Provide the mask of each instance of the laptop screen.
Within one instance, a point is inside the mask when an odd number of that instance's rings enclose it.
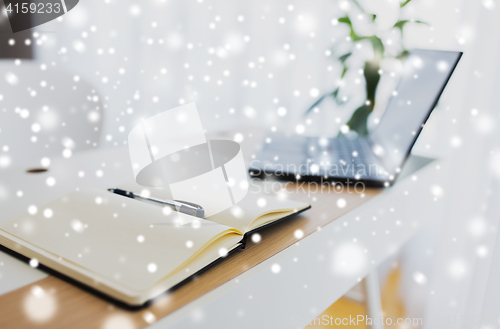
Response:
[[[370,135],[374,153],[381,158],[389,175],[395,175],[405,160],[424,124],[434,107],[461,56],[461,52],[428,50],[417,50],[411,51],[405,62],[403,70],[404,70],[399,86],[389,101],[386,110],[374,132]]]

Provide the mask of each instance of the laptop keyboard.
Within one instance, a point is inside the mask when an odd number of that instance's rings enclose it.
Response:
[[[365,178],[372,178],[377,176],[377,170],[381,169],[379,161],[373,154],[367,141],[362,138],[349,139],[344,137],[334,138],[309,138],[301,136],[292,136],[274,135],[268,144],[267,142],[257,158],[261,161],[259,167],[265,165],[267,169],[282,170],[291,173],[313,176],[344,177],[348,177],[360,179]]]
[[[340,137],[341,138],[323,139],[319,138],[310,139],[307,149],[308,174],[332,176],[346,176],[344,177],[366,176],[361,169],[366,167],[366,165],[375,160],[367,142],[361,138],[351,139]]]

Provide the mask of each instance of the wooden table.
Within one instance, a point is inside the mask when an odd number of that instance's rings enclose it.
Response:
[[[261,230],[262,241],[258,243],[249,242],[245,250],[234,253],[215,266],[197,276],[194,280],[159,298],[150,306],[138,311],[127,311],[53,276],[18,284],[20,288],[0,295],[0,328],[30,328],[35,327],[58,328],[142,328],[154,323],[159,327],[223,327],[302,328],[312,318],[322,311],[363,278],[382,261],[397,251],[436,210],[438,204],[426,185],[437,178],[436,166],[425,159],[414,158],[406,168],[399,182],[388,190],[367,190],[362,193],[340,192],[334,190],[319,192],[315,185],[309,187],[293,185],[288,186],[289,198],[311,202],[312,209],[289,220]],[[7,211],[0,215],[0,220],[7,220],[21,212],[31,204],[41,204],[67,192],[76,187],[95,187],[106,188],[128,181],[133,177],[129,167],[127,150],[123,148],[114,150],[95,150],[76,155],[72,159],[54,159],[48,172],[36,175],[25,174],[24,169],[13,169],[8,173],[6,186],[23,191],[23,198],[1,199],[0,206]],[[50,175],[56,179],[56,186],[48,187],[44,182]],[[26,266],[15,269],[16,273],[27,271],[41,272]],[[78,172],[85,172],[84,180],[78,176]],[[252,136],[248,135],[246,140],[252,142]],[[346,202],[337,203],[340,198]]]

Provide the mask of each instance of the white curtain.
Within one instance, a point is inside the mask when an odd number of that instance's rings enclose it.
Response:
[[[147,117],[186,102],[196,101],[206,130],[214,130],[250,126],[294,131],[297,124],[303,124],[307,134],[335,135],[340,127],[364,98],[364,84],[356,69],[349,70],[345,84],[350,86],[349,100],[346,106],[335,106],[332,101],[324,103],[319,114],[313,114],[306,122],[303,113],[320,95],[334,90],[339,80],[341,66],[333,59],[336,51],[346,47],[347,26],[335,22],[348,11],[354,19],[354,26],[367,19],[351,1],[341,0],[310,1],[306,0],[276,1],[170,0],[108,0],[104,1],[82,1],[72,10],[58,20],[39,27],[35,45],[37,57],[48,64],[62,66],[94,84],[106,103],[103,140],[108,146],[122,144],[127,134],[140,117]],[[454,12],[456,1],[446,0],[437,4],[423,0],[415,0],[400,11],[398,0],[378,0],[374,1],[360,1],[367,12],[377,14],[376,24],[389,52],[393,52],[399,45],[397,31],[388,29],[400,18],[423,20],[431,25],[406,24],[405,32],[408,36],[405,42],[406,48],[417,47],[447,49],[456,44],[454,37],[458,15]],[[369,53],[370,43],[360,51],[356,50],[353,58],[362,59],[364,53]],[[380,117],[383,106],[378,106],[376,115]],[[391,80],[388,72],[382,79]],[[444,18],[435,13],[444,13],[448,16]]]
[[[338,78],[338,72],[328,71],[333,62],[324,54],[332,45],[332,37],[343,32],[331,23],[332,18],[338,17],[339,8],[335,1],[266,1],[178,0],[160,1],[109,0],[105,1],[82,1],[59,21],[49,23],[38,28],[40,41],[35,43],[37,57],[44,62],[64,67],[94,84],[106,103],[104,130],[104,141],[109,145],[122,144],[127,134],[140,117],[147,117],[186,102],[196,101],[206,130],[213,130],[249,126],[270,127],[274,125],[285,127],[298,121],[305,109],[313,103],[319,94],[333,89]],[[281,106],[287,110],[284,116],[278,116],[277,111]]]
[[[500,169],[500,135],[498,129],[500,109],[499,87],[500,75],[500,10],[494,1],[482,1],[465,1],[461,4],[449,4],[448,10],[433,11],[433,15],[440,15],[443,22],[449,22],[447,17],[458,17],[456,24],[450,26],[454,34],[452,41],[465,52],[459,67],[455,73],[435,114],[431,119],[429,128],[419,141],[417,152],[433,154],[444,160],[439,169],[449,182],[438,190],[444,210],[438,219],[434,218],[403,252],[401,257],[404,271],[403,292],[408,316],[424,318],[424,328],[500,328],[499,274],[500,270],[500,239],[498,235],[500,212],[498,205]],[[437,188],[429,181],[429,193]]]

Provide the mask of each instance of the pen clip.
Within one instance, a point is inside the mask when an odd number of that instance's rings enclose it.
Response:
[[[186,205],[193,210],[195,210],[195,216],[198,217],[203,218],[205,217],[205,213],[204,208],[197,204],[185,201],[177,200],[175,200],[173,201],[177,202],[181,204],[181,208],[184,206],[185,207]],[[182,210],[180,208],[179,211],[186,213],[185,211],[181,211]]]

